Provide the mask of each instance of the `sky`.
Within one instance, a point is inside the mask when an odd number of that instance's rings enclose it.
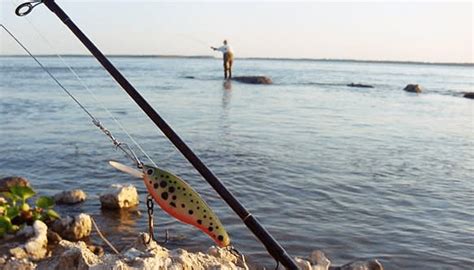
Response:
[[[144,1],[87,1],[55,0],[105,54],[150,55],[205,55],[220,56],[208,47],[221,45],[223,39],[228,39],[238,57],[309,58],[438,62],[473,63],[473,18],[474,2],[432,2],[428,1],[390,2],[384,1],[362,2],[266,2],[244,1],[238,2],[222,1],[218,2]],[[6,26],[36,54],[89,54],[53,13],[42,4],[25,17],[17,17],[13,12],[17,4],[29,0],[0,0],[0,22]],[[0,29],[0,54],[23,54],[19,47]]]

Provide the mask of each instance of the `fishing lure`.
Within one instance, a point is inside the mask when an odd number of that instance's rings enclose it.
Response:
[[[149,193],[165,212],[177,219],[185,223],[195,226],[209,236],[221,247],[225,247],[230,245],[230,239],[224,227],[218,217],[208,205],[194,189],[189,184],[179,177],[169,172],[153,166],[143,165],[142,171],[137,170],[117,162],[109,160],[109,164],[114,168],[138,178],[142,178]]]

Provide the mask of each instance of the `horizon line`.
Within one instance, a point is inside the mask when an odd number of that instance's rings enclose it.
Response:
[[[275,57],[237,57],[234,59],[247,60],[269,60],[298,61],[333,62],[343,62],[366,63],[381,63],[404,64],[438,65],[463,66],[474,66],[474,62],[433,62],[427,61],[405,60],[374,60],[334,58],[297,58]],[[177,58],[200,59],[219,59],[218,57],[207,55],[171,55],[149,54],[106,54],[107,57],[124,58]],[[61,54],[62,57],[94,57],[93,55],[85,54]],[[29,55],[7,54],[0,54],[0,57],[30,57]],[[39,54],[35,57],[57,57],[57,54]]]

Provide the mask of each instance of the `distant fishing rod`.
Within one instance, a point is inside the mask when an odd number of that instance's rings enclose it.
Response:
[[[216,176],[185,143],[178,135],[152,107],[92,42],[75,24],[54,0],[38,0],[20,4],[14,12],[19,16],[24,16],[30,13],[39,4],[44,3],[73,33],[110,74],[123,89],[137,104],[148,116],[163,133],[203,177],[216,191],[241,219],[244,223],[262,243],[270,254],[279,262],[288,269],[298,269],[298,266],[285,250],[270,234],[261,224],[235,197]]]

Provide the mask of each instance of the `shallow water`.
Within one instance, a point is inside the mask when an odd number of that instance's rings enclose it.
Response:
[[[387,269],[472,269],[474,241],[474,182],[474,135],[473,100],[462,98],[461,92],[474,90],[473,66],[462,66],[314,61],[237,60],[234,75],[270,75],[276,84],[268,86],[248,85],[232,82],[231,89],[225,89],[221,77],[221,62],[215,59],[158,58],[148,57],[113,57],[113,61],[126,76],[239,199],[252,212],[292,255],[307,256],[314,249],[322,249],[336,265],[358,258],[379,258]],[[89,119],[29,57],[0,57],[0,136],[0,175],[26,175],[40,193],[51,195],[65,189],[82,188],[91,198],[80,206],[59,208],[61,212],[91,212],[113,243],[123,248],[139,231],[147,231],[147,221],[144,203],[139,206],[140,216],[135,212],[111,213],[101,211],[98,195],[114,183],[135,183],[144,202],[146,193],[142,184],[108,166],[106,161],[113,159],[128,162],[94,126]],[[96,95],[98,103],[56,58],[42,57],[41,61],[122,141],[133,144],[101,108],[100,102],[116,116],[158,165],[180,175],[194,186],[217,212],[233,239],[234,245],[259,266],[274,267],[274,262],[232,211],[171,145],[144,114],[91,57],[67,57],[67,61]],[[157,209],[155,213],[156,232],[161,236],[166,228],[172,237],[167,247],[202,250],[213,244],[208,237],[191,226],[180,224]],[[418,95],[400,90],[408,83],[418,83],[425,87],[425,93]],[[343,85],[351,82],[373,84],[375,88],[350,88]]]

